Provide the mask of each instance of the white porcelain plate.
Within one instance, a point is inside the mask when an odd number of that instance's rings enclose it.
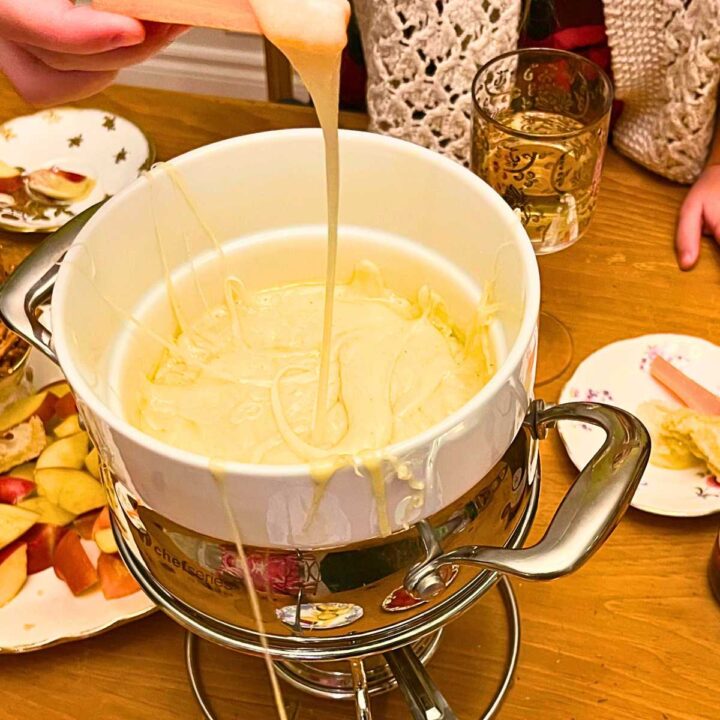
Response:
[[[107,112],[91,109],[59,108],[12,119],[0,126],[0,160],[8,167],[21,169],[25,180],[31,171],[53,168],[91,178],[93,186],[89,194],[75,202],[53,201],[28,192],[26,179],[19,189],[3,191],[3,181],[0,177],[0,228],[18,232],[49,232],[58,228],[74,216],[107,197],[115,194],[135,179],[143,169],[148,168],[154,159],[154,150],[146,137],[138,127],[123,118]]]
[[[595,352],[581,363],[561,393],[560,402],[593,401],[615,405],[634,414],[642,403],[651,400],[663,400],[674,406],[678,401],[649,375],[649,363],[655,355],[660,355],[711,391],[720,394],[720,347],[702,339],[683,335],[659,334],[644,336],[613,343]],[[631,504],[634,508],[661,515],[684,517],[700,516],[720,512],[720,481],[695,468],[675,470],[656,467],[649,464]],[[578,468],[585,466],[602,444],[605,435],[601,429],[578,423],[562,422],[558,428],[570,458]]]
[[[61,643],[90,637],[155,611],[155,606],[142,591],[116,600],[106,600],[98,588],[78,597],[74,596],[65,583],[56,578],[52,567],[30,576],[19,594],[0,610],[0,653],[19,653],[40,649]],[[40,387],[63,377],[57,367],[38,352],[32,351],[28,366],[33,374],[33,386]],[[94,562],[98,553],[97,548],[93,542],[83,542],[84,547]]]

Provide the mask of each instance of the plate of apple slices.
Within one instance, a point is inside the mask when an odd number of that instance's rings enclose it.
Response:
[[[50,109],[9,120],[0,125],[0,228],[15,232],[51,232],[61,227],[73,217],[89,207],[116,193],[136,179],[141,172],[151,166],[154,156],[152,144],[140,129],[128,120],[114,114],[95,109],[67,108]]]
[[[26,392],[0,410],[0,653],[25,652],[94,635],[152,612],[156,608],[142,592],[117,553],[104,491],[100,482],[98,454],[81,425],[73,395],[55,365],[38,353],[32,353],[28,363]]]

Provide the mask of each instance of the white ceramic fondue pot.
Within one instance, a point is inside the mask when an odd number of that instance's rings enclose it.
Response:
[[[310,524],[306,522],[316,486],[307,466],[227,464],[225,483],[230,505],[257,568],[271,652],[280,657],[312,661],[345,658],[405,646],[462,611],[489,586],[487,569],[544,580],[573,571],[602,544],[624,513],[648,459],[650,439],[639,421],[622,411],[586,402],[546,408],[533,398],[540,288],[535,256],[520,221],[497,194],[471,172],[419,146],[369,133],[341,132],[340,278],[347,277],[356,260],[368,258],[381,267],[389,287],[411,294],[427,281],[446,299],[451,316],[466,320],[483,286],[491,282],[499,309],[493,330],[499,367],[493,378],[462,408],[421,434],[390,448],[385,483],[391,536],[381,537],[376,500],[369,481],[351,468],[340,470],[330,481]],[[135,315],[166,338],[175,330],[164,292],[166,262],[188,317],[198,309],[187,270],[190,256],[210,298],[220,300],[221,285],[211,280],[221,261],[201,225],[160,169],[154,182],[144,178],[51,237],[19,268],[0,292],[0,314],[6,323],[59,364],[77,396],[82,417],[99,449],[122,554],[144,588],[168,613],[194,632],[239,650],[259,650],[217,485],[205,457],[171,447],[141,432],[131,421],[139,378],[157,363],[163,346],[129,319]],[[292,130],[244,136],[195,150],[172,161],[200,215],[222,244],[228,265],[252,290],[279,283],[323,279],[326,213],[323,144],[319,130]],[[537,488],[537,439],[560,418],[598,424],[609,433],[606,443],[568,492],[543,540],[533,548],[518,549],[533,519]],[[299,618],[303,604],[330,600],[353,606],[333,627],[304,626]],[[408,466],[423,488],[414,490],[394,473],[398,463]],[[51,300],[52,334],[36,318],[36,309]],[[402,583],[418,602],[394,607]],[[155,219],[163,232],[159,243],[155,235]]]
[[[388,514],[393,531],[439,511],[469,490],[505,453],[527,413],[533,387],[539,301],[539,278],[534,254],[519,220],[487,185],[466,170],[418,146],[366,133],[346,132],[341,141],[341,183],[340,278],[352,267],[354,259],[368,257],[382,267],[389,286],[414,292],[427,281],[452,305],[459,286],[493,283],[507,348],[506,357],[495,377],[465,407],[417,437],[389,449],[389,454],[406,463],[425,484],[421,506],[409,514],[406,509],[413,494],[407,483],[387,476]],[[109,380],[128,373],[115,365],[133,355],[125,346],[136,344],[133,362],[149,373],[163,348],[127,321],[152,290],[164,292],[163,267],[153,225],[153,193],[148,180],[142,178],[102,207],[79,233],[58,274],[52,301],[52,346],[65,375],[82,402],[88,423],[106,462],[136,498],[181,525],[207,535],[222,535],[226,522],[207,458],[172,448],[142,433],[126,419],[132,396],[118,403],[118,385]],[[199,149],[173,161],[203,219],[227,247],[230,268],[249,285],[324,278],[325,177],[321,135],[311,129],[250,135]],[[312,525],[304,528],[315,485],[306,466],[254,466],[230,464],[227,485],[233,511],[247,543],[263,547],[312,548],[343,545],[378,536],[378,508],[369,482],[361,480],[352,467],[339,471],[329,484]],[[199,233],[197,222],[183,210],[183,201],[160,182],[154,193],[160,223],[167,226],[162,239],[172,271],[187,263],[185,233]],[[453,264],[456,273],[435,274],[433,264],[443,259]],[[390,244],[395,239],[413,242],[409,252]],[[173,228],[164,210],[184,219]],[[132,380],[123,384],[129,397],[138,391]],[[169,336],[167,317],[155,326]],[[316,240],[307,248],[303,229]]]

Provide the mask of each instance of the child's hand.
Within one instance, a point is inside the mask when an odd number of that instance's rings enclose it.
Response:
[[[720,165],[713,164],[706,167],[687,195],[680,210],[676,238],[676,251],[679,265],[682,270],[690,270],[697,262],[700,250],[701,233],[712,234],[716,241],[720,242]]]
[[[98,11],[86,6],[75,6],[72,0],[0,0],[0,69],[25,99],[33,104],[50,105],[83,98],[101,90],[113,81],[119,69],[142,61],[164,47],[182,32],[184,28],[158,23],[146,23],[116,14]]]

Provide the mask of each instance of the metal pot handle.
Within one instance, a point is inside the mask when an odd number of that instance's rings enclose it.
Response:
[[[598,426],[606,430],[607,436],[602,447],[580,473],[561,503],[543,538],[534,547],[515,549],[466,545],[444,554],[430,527],[420,524],[418,529],[426,550],[426,558],[410,570],[405,580],[405,588],[415,596],[428,599],[445,587],[438,573],[441,566],[449,564],[471,565],[531,580],[550,580],[573,572],[586,562],[610,535],[624,514],[633,496],[648,462],[650,451],[650,437],[642,423],[632,415],[618,408],[600,404],[581,402],[545,407],[542,401],[534,401],[524,422],[536,438],[543,439],[548,429],[561,420],[579,421]]]
[[[101,206],[102,202],[83,211],[46,239],[22,262],[8,278],[0,290],[0,318],[9,328],[47,356],[51,360],[57,364],[57,358],[52,347],[52,335],[38,320],[38,310],[50,300],[61,261],[82,228]]]

